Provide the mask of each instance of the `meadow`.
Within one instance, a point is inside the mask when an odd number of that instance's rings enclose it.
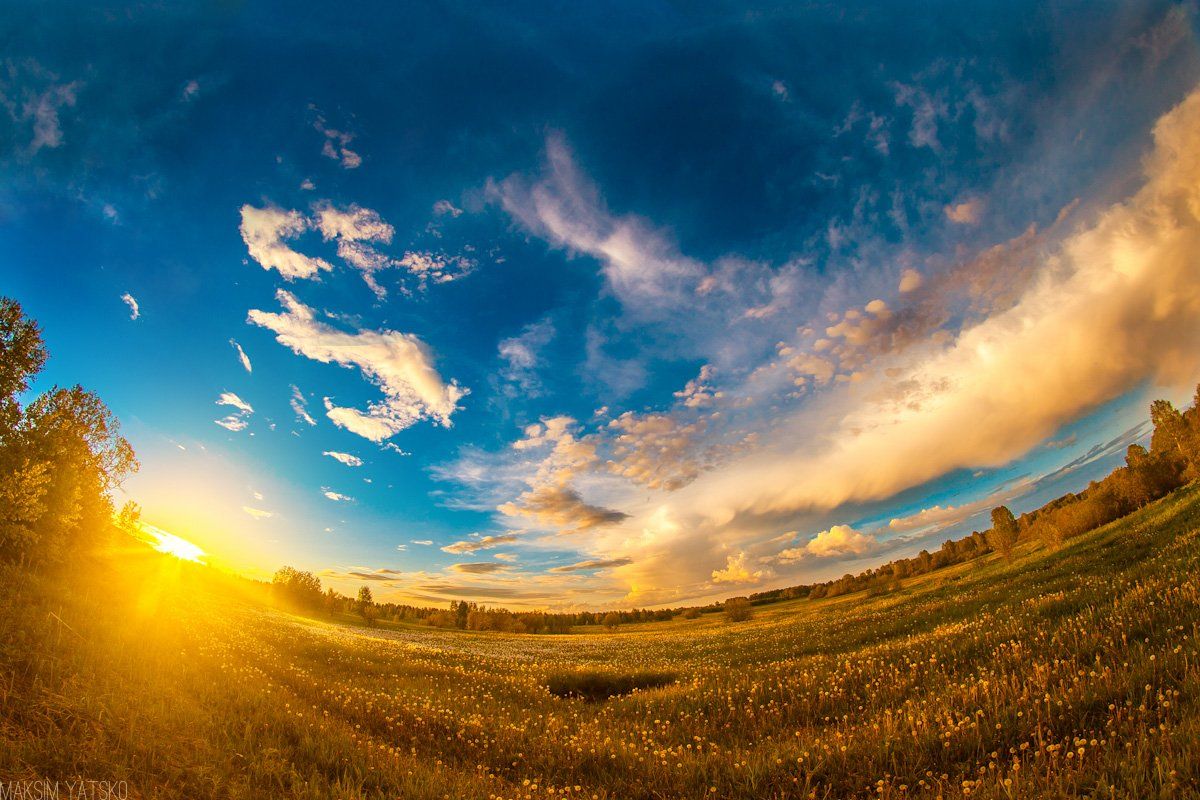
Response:
[[[1200,796],[1200,626],[1200,489],[1194,485],[1055,549],[1025,541],[1010,562],[994,554],[907,580],[895,592],[790,601],[760,608],[750,622],[730,623],[720,614],[558,636],[470,632],[398,625],[373,628],[288,614],[240,596],[237,582],[161,554],[128,547],[67,573],[41,574],[0,567],[0,778],[125,781],[129,797],[323,798],[873,798],[1044,797],[1155,798]]]

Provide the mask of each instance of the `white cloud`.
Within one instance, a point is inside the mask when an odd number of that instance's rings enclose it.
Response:
[[[231,414],[223,418],[213,421],[218,425],[232,432],[239,432],[245,429],[249,423],[242,417],[235,414]]]
[[[414,544],[424,546],[430,546],[433,544],[432,540],[411,540],[411,543]]]
[[[848,525],[836,525],[828,529],[820,532],[800,548],[787,549],[779,553],[779,560],[785,563],[809,557],[823,558],[857,556],[865,555],[873,550],[877,545],[877,540],[873,537],[855,530]]]
[[[291,385],[292,395],[290,401],[290,405],[298,421],[302,421],[314,427],[317,423],[307,411],[307,401],[304,395],[297,386]]]
[[[573,253],[583,253],[600,260],[611,291],[629,308],[650,314],[689,303],[704,272],[702,264],[681,255],[665,236],[634,216],[616,217],[605,208],[597,190],[578,169],[570,151],[561,137],[556,135],[546,141],[546,168],[543,178],[532,184],[515,175],[490,187],[490,193],[515,220],[532,233]]]
[[[909,358],[880,362],[861,385],[845,385],[825,400],[776,422],[777,447],[767,447],[694,484],[688,496],[714,520],[728,520],[741,513],[778,514],[835,508],[845,503],[885,498],[959,468],[977,469],[1003,465],[1036,447],[1063,424],[1147,380],[1174,386],[1191,382],[1200,371],[1200,285],[1194,278],[1193,254],[1200,251],[1200,91],[1161,119],[1155,128],[1155,148],[1146,162],[1146,184],[1126,201],[1111,206],[1042,256],[1025,291],[1010,304],[954,334],[930,339]],[[809,442],[803,449],[786,449],[799,440]],[[919,402],[905,401],[918,391]]]
[[[385,399],[370,404],[366,412],[337,406],[326,398],[327,415],[335,424],[373,441],[381,441],[425,418],[448,428],[460,401],[468,392],[454,381],[445,382],[434,367],[433,356],[427,345],[414,335],[389,330],[344,332],[318,320],[314,311],[282,289],[276,295],[285,309],[282,314],[251,310],[248,315],[249,322],[275,331],[278,341],[298,354],[320,362],[358,368],[366,378],[382,390]]]
[[[274,512],[259,509],[247,506],[243,506],[243,511],[250,516],[256,519],[266,519],[274,516]]]
[[[354,498],[347,495],[336,492],[327,487],[321,487],[321,493],[328,499],[335,502],[353,502]]]
[[[332,271],[332,266],[321,258],[310,258],[291,249],[284,242],[298,237],[310,228],[310,221],[298,211],[288,211],[272,206],[256,208],[247,204],[241,207],[240,233],[251,257],[267,270],[276,269],[286,280],[315,278],[321,271]]]
[[[763,570],[753,570],[747,564],[747,558],[745,552],[740,552],[736,555],[727,556],[725,568],[711,571],[711,579],[713,583],[752,583],[758,581],[763,575]]]
[[[333,451],[324,451],[323,455],[328,456],[347,466],[356,467],[362,466],[364,462],[358,457],[348,453]]]
[[[233,407],[241,413],[248,414],[253,414],[253,407],[248,403],[240,398],[237,394],[230,392],[224,392],[217,398],[216,405],[224,405]]]
[[[249,373],[252,373],[252,365],[248,357],[238,342],[231,338],[229,341],[231,345],[235,350],[239,360],[244,369]]]
[[[138,301],[130,294],[127,292],[122,294],[120,298],[130,308],[130,320],[137,320],[140,315],[140,307]]]

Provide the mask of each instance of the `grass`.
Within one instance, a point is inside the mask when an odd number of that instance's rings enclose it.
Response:
[[[792,601],[758,609],[752,621],[728,625],[718,615],[563,636],[483,634],[399,626],[372,629],[299,617],[255,606],[203,573],[169,558],[131,554],[88,565],[87,576],[36,576],[0,567],[0,779],[126,780],[130,797],[307,798],[594,798],[598,800],[688,798],[1171,798],[1200,796],[1200,489],[1189,488],[1051,553],[1028,544],[1011,565],[992,557],[923,576],[884,596]]]

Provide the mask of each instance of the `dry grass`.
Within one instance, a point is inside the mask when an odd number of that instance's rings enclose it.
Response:
[[[0,570],[0,777],[125,780],[136,797],[638,798],[1047,797],[1158,798],[1200,796],[1200,647],[1200,491],[1193,487],[1051,553],[1025,546],[1012,566],[990,559],[927,575],[886,596],[791,602],[760,610],[752,621],[729,625],[716,616],[621,628],[614,633],[546,637],[401,628],[372,630],[310,620],[256,607],[192,568],[159,556],[127,556],[88,566],[88,577],[52,578]],[[623,693],[625,679],[668,674],[674,681]],[[571,683],[596,689],[597,703],[573,697]]]

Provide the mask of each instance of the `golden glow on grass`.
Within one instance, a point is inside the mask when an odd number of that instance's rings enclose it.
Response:
[[[150,544],[157,550],[183,560],[203,564],[207,554],[198,546],[180,537],[150,525],[143,524],[142,528],[149,537]]]

